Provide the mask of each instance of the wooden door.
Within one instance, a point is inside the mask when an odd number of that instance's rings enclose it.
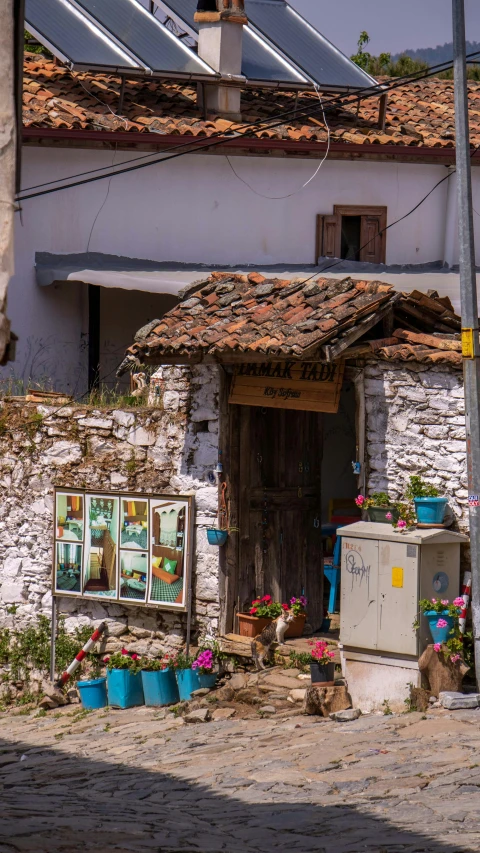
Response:
[[[319,629],[323,618],[323,577],[321,523],[321,475],[323,415],[319,413],[256,407],[240,406],[240,458],[239,523],[240,533],[237,605],[244,611],[254,597],[269,594],[276,600],[287,603],[291,597],[305,594],[308,600],[308,620],[314,629]]]

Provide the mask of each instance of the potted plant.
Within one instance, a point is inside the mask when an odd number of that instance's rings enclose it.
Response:
[[[107,689],[109,705],[113,707],[126,708],[144,704],[144,697],[141,672],[141,661],[138,655],[129,653],[124,647],[121,652],[105,657],[103,661],[107,667]]]
[[[194,690],[199,689],[198,677],[192,669],[192,665],[195,659],[193,655],[188,655],[183,652],[178,652],[173,659],[173,668],[175,673],[179,695],[181,701],[187,701],[191,698],[191,694]]]
[[[362,509],[367,511],[370,522],[385,523],[396,523],[399,518],[399,513],[396,504],[389,497],[387,493],[383,492],[375,492],[368,498],[360,494],[355,500],[356,505]]]
[[[311,680],[312,685],[329,686],[334,686],[335,665],[333,661],[335,653],[329,650],[327,641],[322,640],[312,641],[308,642],[312,646],[310,666]]]
[[[282,604],[272,601],[271,595],[266,595],[261,598],[255,599],[252,603],[248,613],[238,613],[239,627],[239,633],[241,636],[253,638],[259,634],[271,621],[279,616],[282,610]]]
[[[212,649],[207,648],[200,651],[192,664],[192,669],[198,678],[198,689],[203,688],[211,689],[215,686],[217,679],[217,674],[215,671],[215,665],[214,654]]]
[[[456,630],[461,610],[465,606],[463,598],[457,597],[451,604],[448,600],[435,598],[429,599],[424,599],[419,602],[419,606],[420,610],[427,619],[430,631],[434,644],[442,645],[446,643],[455,636]],[[413,627],[419,627],[417,622]]]
[[[427,483],[419,476],[414,475],[410,477],[408,486],[405,493],[406,498],[414,503],[418,522],[424,524],[443,524],[445,513],[448,502],[448,498],[439,496],[438,489],[432,485]]]
[[[294,597],[290,599],[289,605],[282,605],[282,609],[293,611],[295,618],[292,623],[290,623],[285,634],[285,639],[302,637],[306,619],[306,610],[307,600],[303,594],[299,597]]]
[[[177,683],[174,670],[174,658],[166,654],[163,659],[150,659],[146,657],[142,658],[141,663],[141,671],[142,683],[146,705],[151,706],[161,706],[175,704],[179,701],[179,695]]]

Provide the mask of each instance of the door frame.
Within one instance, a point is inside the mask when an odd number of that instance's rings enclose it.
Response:
[[[233,377],[233,366],[219,364],[219,458],[223,465],[223,476],[219,485],[219,499],[221,493],[222,483],[226,483],[230,523],[231,528],[239,528],[240,492],[240,406],[229,404],[230,389]],[[226,545],[219,550],[219,634],[224,635],[235,630],[238,598],[240,545],[241,530],[227,537]],[[356,441],[358,457],[356,461],[361,462],[361,473],[358,479],[358,487],[363,494],[367,484],[365,416],[365,397],[364,368],[347,367],[344,376],[354,382],[356,403]]]

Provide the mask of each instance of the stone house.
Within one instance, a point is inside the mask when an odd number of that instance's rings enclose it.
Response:
[[[196,285],[162,321],[142,330],[141,339],[130,347],[121,370],[143,363],[160,364],[152,377],[148,405],[129,410],[95,409],[80,405],[57,407],[7,400],[2,403],[0,445],[0,617],[2,625],[27,621],[51,609],[53,486],[92,490],[195,495],[192,628],[195,636],[228,632],[235,628],[235,615],[257,594],[269,592],[279,598],[306,592],[313,628],[323,614],[323,578],[321,570],[321,524],[328,519],[330,501],[345,499],[351,504],[358,490],[385,489],[398,498],[410,473],[420,473],[449,496],[459,530],[468,530],[464,409],[458,320],[447,300],[418,293],[405,296],[384,285],[344,280],[289,281],[219,273]],[[59,596],[59,611],[66,615],[68,628],[106,618],[109,624],[108,650],[127,643],[132,650],[155,653],[182,646],[186,633],[186,613]],[[232,382],[243,372],[245,381],[295,387],[293,362],[309,365],[301,370],[308,376],[315,365],[331,365],[340,360],[345,366],[337,403],[321,388],[312,411],[286,407],[297,399],[281,399],[281,408],[229,403]],[[207,544],[206,529],[217,524],[219,492],[214,476],[226,483],[231,533],[223,549]],[[361,461],[361,475],[353,476],[351,461]],[[224,472],[215,474],[220,461]]]

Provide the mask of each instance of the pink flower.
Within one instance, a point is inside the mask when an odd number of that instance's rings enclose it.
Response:
[[[459,607],[463,608],[465,606],[465,602],[463,598],[462,597],[458,597],[454,599],[453,604],[457,607]]]
[[[266,595],[262,597],[261,601],[264,602],[269,602],[271,601],[271,597],[270,595]]]
[[[138,655],[136,654],[132,654],[131,657],[132,660],[136,660],[138,659]]]
[[[440,643],[435,643],[434,645],[434,649],[437,653],[441,652],[442,648],[442,644]]]
[[[121,649],[121,654],[123,655],[127,655],[129,654],[127,650],[124,648]]]
[[[431,601],[434,605],[435,604],[437,603],[437,599],[436,598],[432,598]]]
[[[365,502],[366,498],[362,495],[358,495],[358,496],[355,500],[355,502],[358,507],[362,507]]]
[[[249,614],[253,616],[256,615],[257,611],[257,609],[256,607],[252,607],[249,612]]]
[[[449,600],[441,600],[441,604],[448,606],[449,604]]]
[[[401,519],[397,522],[397,527],[400,529],[405,529],[407,526],[407,524],[405,520]]]
[[[104,664],[105,663],[108,663],[110,659],[110,657],[109,656],[105,656],[103,659]]]
[[[293,605],[297,603],[297,599],[294,597],[293,596],[290,600],[290,604]]]
[[[452,663],[456,663],[459,659],[460,661],[460,655],[458,654],[453,654],[450,659]]]
[[[438,628],[443,628],[448,627],[448,623],[445,619],[441,618],[437,621],[436,626]]]
[[[386,517],[387,520],[390,521],[393,519],[392,513],[390,512],[388,512],[385,517]]]

